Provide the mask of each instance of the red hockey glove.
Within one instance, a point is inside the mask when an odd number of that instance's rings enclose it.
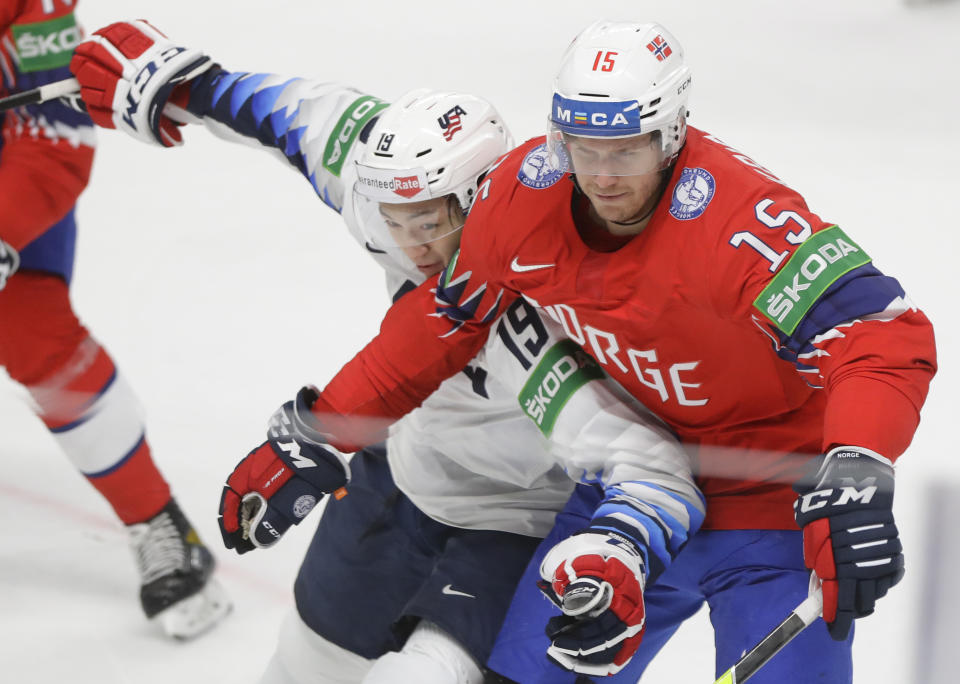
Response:
[[[183,143],[176,122],[164,113],[164,108],[175,87],[188,81],[211,67],[213,62],[198,50],[178,46],[144,20],[112,24],[95,32],[90,38],[77,46],[69,67],[81,85],[81,96],[93,121],[101,127],[120,129],[140,140],[168,147]]]
[[[894,481],[892,465],[874,452],[856,447],[840,447],[831,451],[820,463],[815,475],[794,487],[799,495],[794,505],[796,521],[803,531],[805,565],[818,575],[822,582],[823,598],[823,616],[833,639],[845,640],[854,619],[872,614],[876,601],[901,579],[904,573],[902,549],[892,511]]]
[[[20,262],[19,256],[16,250],[1,239],[0,240],[0,290],[3,290],[8,279],[18,270]]]
[[[539,583],[541,589],[565,614],[551,619],[547,626],[547,634],[552,643],[547,652],[549,658],[565,669],[591,676],[604,676],[617,673],[626,665],[640,644],[645,626],[645,613],[643,595],[645,579],[643,558],[636,544],[625,537],[608,531],[588,530],[569,537],[552,548],[541,563],[540,574],[544,581]]]
[[[225,546],[242,554],[255,548],[266,548],[277,542],[292,524],[298,524],[325,495],[343,487],[350,479],[349,465],[344,455],[323,441],[323,437],[312,427],[309,407],[318,394],[315,388],[305,387],[299,392],[295,401],[285,403],[271,418],[267,441],[253,450],[241,461],[228,478],[221,497],[218,520]]]

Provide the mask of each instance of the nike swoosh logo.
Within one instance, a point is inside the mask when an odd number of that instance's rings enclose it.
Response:
[[[453,595],[462,596],[470,598],[476,598],[474,595],[464,592],[453,589],[451,584],[446,584],[442,589],[442,593],[448,595]]]
[[[510,265],[511,269],[515,272],[521,273],[541,269],[554,267],[555,263],[543,264],[534,264],[524,265],[520,264],[517,257],[514,258]]]

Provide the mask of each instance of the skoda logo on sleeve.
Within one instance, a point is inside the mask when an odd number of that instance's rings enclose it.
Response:
[[[531,188],[538,189],[544,189],[553,185],[563,178],[568,171],[569,165],[565,154],[561,149],[559,159],[551,160],[545,144],[541,144],[529,151],[523,161],[517,175],[521,183]]]
[[[715,194],[716,183],[712,175],[703,168],[684,168],[674,188],[669,213],[678,220],[688,220],[697,218],[703,214]]]

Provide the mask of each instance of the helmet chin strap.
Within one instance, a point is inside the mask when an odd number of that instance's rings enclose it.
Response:
[[[611,221],[609,222],[617,225],[626,226],[634,225],[642,222],[646,220],[652,214],[656,207],[659,201],[654,202],[650,209],[644,214],[638,218],[630,221]]]

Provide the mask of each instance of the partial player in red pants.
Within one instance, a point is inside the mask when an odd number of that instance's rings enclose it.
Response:
[[[72,463],[109,502],[130,533],[141,577],[141,605],[148,618],[157,617],[165,632],[177,638],[190,638],[212,626],[229,610],[229,602],[211,577],[215,562],[178,506],[151,456],[138,401],[104,348],[92,337],[73,312],[69,296],[76,232],[74,204],[87,182],[93,157],[93,129],[88,117],[57,101],[7,112],[3,123],[0,153],[0,365],[32,394],[36,411]],[[73,14],[73,1],[0,0],[0,96],[70,77],[67,65],[80,33]],[[57,49],[35,49],[39,44]]]

